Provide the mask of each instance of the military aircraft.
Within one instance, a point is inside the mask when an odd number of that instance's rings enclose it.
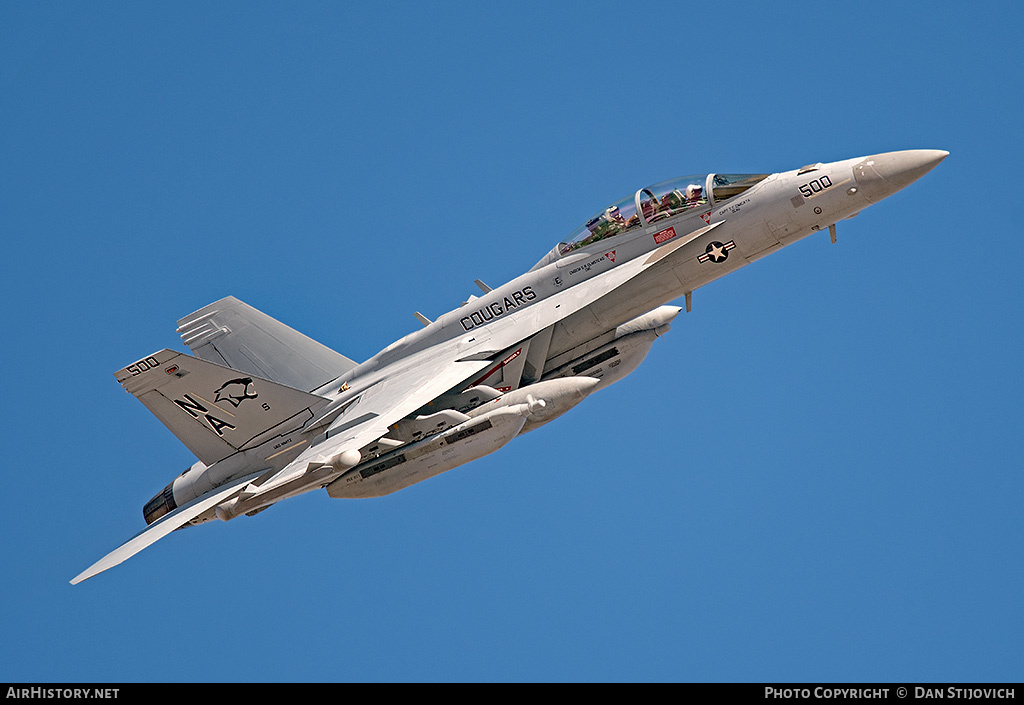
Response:
[[[769,174],[708,174],[678,178],[642,188],[596,213],[524,274],[496,289],[476,280],[481,293],[433,321],[416,312],[422,327],[359,364],[231,296],[180,319],[178,333],[193,355],[164,348],[117,371],[114,376],[196,455],[197,461],[144,506],[145,530],[71,580],[74,585],[118,564],[179,527],[257,513],[286,498],[323,488],[331,498],[364,498],[389,494],[496,451],[520,434],[539,428],[635,370],[682,309],[667,303],[683,296],[688,311],[696,289],[817,231],[827,229],[835,243],[836,225],[923,177],[949,154],[939,150],[908,150],[809,165],[791,171]]]

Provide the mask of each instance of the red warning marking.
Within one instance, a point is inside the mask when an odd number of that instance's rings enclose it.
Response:
[[[520,348],[506,358],[501,362],[502,366],[506,365],[517,357],[521,354],[522,348]]]
[[[656,244],[660,244],[670,239],[674,238],[676,234],[672,226],[657,233],[653,236]]]
[[[476,386],[480,384],[521,354],[522,348],[520,348],[489,370],[482,376],[469,386]]]

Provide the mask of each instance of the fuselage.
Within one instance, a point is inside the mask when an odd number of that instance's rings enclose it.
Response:
[[[684,296],[735,270],[855,214],[911,183],[939,163],[947,153],[935,150],[913,150],[811,165],[782,173],[686,177],[643,188],[597,214],[524,274],[467,302],[399,340],[345,374],[314,391],[329,400],[328,411],[339,408],[404,369],[420,364],[437,350],[449,354],[454,344],[457,354],[504,357],[519,355],[507,342],[542,336],[545,347],[516,385],[524,389],[553,376],[571,374],[564,368],[610,347],[621,326]],[[297,467],[285,483],[237,511],[251,511],[293,495],[330,484],[342,475],[363,484],[349,496],[371,496],[374,482],[393,490],[405,486],[394,471],[384,477],[388,458],[401,456],[403,462],[424,442],[418,438],[407,453],[376,446],[363,452],[362,465],[354,469],[319,468],[311,473]],[[290,455],[283,452],[275,465],[264,452],[237,455],[208,468],[199,463],[172,483],[177,505],[253,469],[253,462],[264,462],[267,472],[286,476]],[[479,456],[480,451],[442,451],[442,432],[459,436],[458,418],[438,430],[438,456],[447,453],[466,462]],[[514,427],[506,413],[492,432],[507,443],[525,424]],[[535,307],[562,308],[568,315],[546,310],[553,323],[542,329],[533,324]],[[319,442],[301,438],[305,429],[277,441],[281,445]],[[651,341],[646,342],[633,366],[642,360]],[[432,473],[420,470],[408,484]],[[453,395],[475,385],[468,379]]]
[[[707,198],[696,206],[650,223],[638,207],[639,225],[568,251],[560,244],[527,273],[443,315],[425,327],[399,340],[320,391],[326,392],[342,383],[350,384],[419,350],[454,338],[482,336],[509,323],[514,314],[638,258],[647,257],[659,250],[671,251],[661,261],[556,326],[553,355],[665,303],[680,298],[740,267],[857,213],[927,172],[947,154],[937,150],[912,150],[811,165],[791,171],[766,175],[743,175],[761,177],[742,192],[716,199],[715,174],[705,176]],[[675,246],[703,228],[709,231],[684,245],[689,250],[700,249],[695,257],[675,257]],[[642,189],[633,196],[638,203],[647,189]]]
[[[775,174],[710,174],[681,177],[642,188],[597,212],[525,273],[494,290],[477,281],[483,293],[432,321],[417,313],[425,326],[358,364],[230,296],[212,303],[178,322],[192,356],[166,348],[121,369],[114,376],[201,459],[148,502],[142,511],[150,526],[72,580],[74,584],[116,565],[178,527],[255,513],[283,499],[324,487],[332,498],[360,498],[387,495],[498,450],[518,436],[551,422],[597,391],[630,375],[683,309],[666,304],[684,296],[689,311],[694,290],[813,233],[827,229],[835,240],[835,224],[895,193],[933,169],[948,153],[937,150],[910,150],[817,164]]]

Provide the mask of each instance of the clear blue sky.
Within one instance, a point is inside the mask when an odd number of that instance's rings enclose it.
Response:
[[[1022,681],[1022,286],[1019,5],[1015,3],[673,3],[138,3],[8,2],[0,5],[0,204],[5,384],[0,679],[20,681],[404,681],[409,680]],[[314,492],[250,518],[177,532],[119,567],[73,588],[68,580],[142,527],[141,505],[195,459],[111,374],[161,347],[181,348],[175,321],[230,293],[359,361],[419,326],[412,312],[438,316],[475,292],[474,277],[497,286],[528,268],[594,211],[646,184],[693,172],[777,172],[816,162],[909,148],[948,149],[951,157],[917,184],[839,226],[839,243],[812,237],[700,290],[638,371],[544,428],[473,464],[381,500],[335,501]]]

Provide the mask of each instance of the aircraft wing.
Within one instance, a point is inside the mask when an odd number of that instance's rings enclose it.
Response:
[[[465,360],[460,354],[460,341],[452,342],[429,348],[402,360],[401,367],[389,367],[354,396],[343,414],[332,423],[327,432],[327,439],[304,451],[283,471],[260,487],[270,489],[301,476],[311,463],[349,449],[360,449],[387,434],[389,427],[492,364],[489,355],[480,359]]]
[[[183,526],[196,517],[224,501],[251,481],[262,475],[261,471],[243,476],[204,495],[199,497],[162,517],[121,546],[113,551],[71,580],[71,584],[77,584],[106,570],[121,563],[171,532]]]
[[[268,490],[303,476],[311,460],[349,448],[360,448],[386,434],[389,426],[490,364],[488,359],[463,361],[458,358],[458,343],[433,347],[404,359],[399,364],[385,368],[385,374],[375,375],[328,430],[328,440],[309,449],[275,476],[260,484],[258,490]],[[231,481],[167,514],[71,580],[71,584],[77,584],[119,564],[205,512],[228,500],[252,481],[266,474],[264,468]],[[186,380],[201,377],[206,371],[220,366],[171,351],[164,351],[154,355],[153,369],[160,371],[156,384],[168,384],[178,378],[161,371],[173,361],[186,360],[173,369],[188,369],[193,372]],[[263,380],[259,394],[285,393],[305,399],[325,400]],[[271,406],[284,409],[288,406],[276,398]],[[242,425],[237,414],[230,417],[233,422]],[[164,353],[175,356],[165,361]]]
[[[389,427],[492,365],[496,355],[582,309],[625,283],[715,226],[694,232],[653,256],[626,261],[586,282],[557,293],[485,327],[467,332],[464,336],[435,345],[382,365],[380,369],[359,378],[359,386],[352,395],[340,398],[345,408],[328,426],[325,439],[304,451],[276,475],[260,484],[256,493],[282,492],[281,497],[300,493],[318,486],[321,481],[313,477],[303,479],[304,475],[324,459],[347,450],[359,450],[388,434]],[[196,499],[162,518],[72,580],[76,584],[120,563],[201,514],[229,499],[249,483],[266,472],[262,470],[236,480]],[[330,406],[313,413],[333,416]],[[317,428],[317,422],[314,417],[306,428]]]
[[[345,450],[362,448],[386,434],[389,426],[427,404],[440,395],[491,365],[495,355],[571,315],[621,286],[675,251],[715,228],[717,224],[695,231],[648,258],[640,257],[622,263],[584,283],[571,287],[522,310],[511,314],[483,328],[470,331],[461,339],[449,341],[414,354],[393,365],[386,366],[375,382],[371,382],[356,402],[334,422],[328,432],[329,439],[305,451],[282,475],[290,479],[302,473],[309,463]]]

